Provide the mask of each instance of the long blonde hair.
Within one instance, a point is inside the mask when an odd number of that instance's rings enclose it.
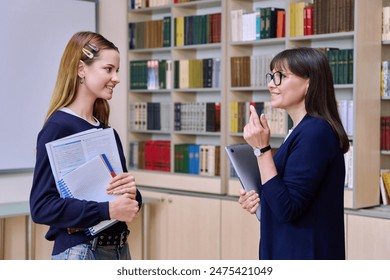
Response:
[[[99,56],[99,51],[106,49],[113,49],[119,52],[118,48],[111,42],[98,33],[90,32],[78,32],[72,36],[65,49],[60,62],[57,79],[51,100],[45,120],[45,122],[49,119],[52,114],[61,108],[70,105],[75,99],[79,84],[78,67],[80,60],[89,66],[93,63],[95,58]],[[94,102],[93,115],[108,128],[109,125],[109,118],[110,108],[107,100],[99,98]]]

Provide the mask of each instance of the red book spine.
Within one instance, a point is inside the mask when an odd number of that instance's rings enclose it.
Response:
[[[152,160],[151,159],[153,155],[153,151],[151,150],[152,146],[151,142],[152,141],[149,140],[145,141],[144,154],[144,169],[149,170],[153,169],[151,164]]]
[[[171,162],[170,157],[171,159],[170,148],[171,142],[169,141],[164,141],[163,151],[162,154],[162,158],[164,166],[163,171],[170,172],[171,164]]]
[[[309,6],[305,6],[304,11],[304,35],[313,35],[313,6],[307,5]]]
[[[219,132],[221,127],[220,125],[221,123],[221,104],[218,102],[216,102],[215,105],[215,131]]]
[[[285,37],[285,10],[278,10],[277,13],[277,20],[276,33],[276,37],[279,38]]]
[[[215,17],[215,32],[214,37],[215,39],[213,43],[220,43],[221,41],[221,13],[216,13],[214,17]]]
[[[383,115],[380,119],[380,148],[381,150],[385,150],[385,134],[384,127],[385,127],[384,125],[385,121]]]

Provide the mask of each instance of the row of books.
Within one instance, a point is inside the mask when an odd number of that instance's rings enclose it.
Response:
[[[178,60],[174,61],[174,80],[174,87],[183,89],[188,88],[218,88],[220,85],[220,79],[221,71],[219,58],[207,58],[201,59]],[[130,61],[130,89],[168,89],[172,88],[172,60],[138,60],[136,61]],[[269,64],[273,57],[272,53],[267,55],[235,57],[231,57],[231,87],[246,87],[267,86],[265,75],[269,70]],[[321,48],[328,58],[335,84],[349,84],[353,82],[353,49]],[[383,62],[383,75],[387,77],[387,64]],[[387,82],[385,87],[387,92]],[[382,81],[387,81],[387,78]]]
[[[220,78],[221,74],[220,59],[218,58],[205,58],[203,59],[188,59],[178,60],[174,61],[174,87],[182,89],[191,88],[220,88]]]
[[[171,167],[170,152],[171,141],[162,140],[148,140],[144,141],[131,141],[129,144],[129,167],[136,169],[153,170],[157,171],[170,172]]]
[[[382,61],[381,66],[381,85],[380,83],[381,95],[383,97],[390,97],[390,69],[389,67],[390,61],[385,60],[387,61]]]
[[[220,176],[220,146],[216,145],[183,144],[174,144],[174,172],[179,173],[193,174],[207,176]]]
[[[390,151],[390,116],[381,116],[380,121],[380,148],[381,150]]]
[[[155,130],[164,131],[168,132],[170,130],[171,116],[171,103],[149,102],[132,102],[130,105],[130,121],[129,126],[130,130],[134,131],[139,130],[145,131],[146,130]]]
[[[180,103],[178,102],[174,104],[174,130],[180,131],[215,132],[220,131],[220,103],[207,102],[187,103]],[[232,101],[230,104],[230,111],[229,130],[233,133],[243,132],[243,128],[248,122],[250,113],[249,106],[254,105],[258,114],[264,113],[268,120],[272,133],[280,135],[286,134],[291,127],[291,121],[283,110],[271,107],[270,102],[246,102]],[[130,130],[150,130],[169,131],[171,119],[171,107],[170,103],[151,102],[132,102],[130,105]],[[339,114],[344,128],[349,136],[353,136],[353,118],[354,110],[353,100],[337,100]],[[381,149],[386,150],[390,150],[390,117],[382,117],[381,122]]]
[[[221,104],[217,102],[201,102],[185,103],[176,102],[174,105],[174,130],[177,131],[205,132],[216,132],[220,131],[220,124],[221,116],[220,112],[221,108]]]
[[[276,38],[285,37],[285,10],[280,8],[271,7],[263,8],[258,7],[255,11],[247,11],[243,9],[233,10],[231,12],[231,36],[232,42],[247,41],[257,40],[271,38]]]
[[[166,6],[170,4],[172,2],[169,0],[130,0],[129,3],[129,8],[132,9],[138,9],[151,7],[155,7]]]
[[[313,0],[311,1],[305,1],[290,3],[290,37],[318,34],[343,32],[354,31],[354,0]]]
[[[178,173],[184,173],[201,175],[206,176],[220,176],[220,146],[216,145],[181,144],[174,145],[174,171]],[[166,172],[170,172],[170,141],[160,140],[148,140],[144,141],[131,141],[129,145],[129,167],[135,169],[153,170]],[[349,151],[344,156],[346,168],[345,185],[346,188],[353,188],[353,146],[351,145]],[[231,167],[231,178],[236,176]]]
[[[326,48],[325,53],[328,59],[332,73],[334,84],[353,84],[353,66],[354,62],[353,49],[344,49],[330,48]]]
[[[172,89],[172,82],[173,64],[171,60],[152,60],[136,60],[130,61],[130,89],[146,89],[150,90],[161,89]]]
[[[270,102],[238,102],[234,101],[230,103],[230,113],[229,128],[230,132],[234,133],[243,132],[243,128],[248,122],[250,114],[249,106],[252,105],[255,107],[257,112],[259,116],[263,113],[265,114],[272,134],[277,135],[285,135],[292,126],[292,123],[287,114],[284,110],[276,108],[272,108]]]
[[[216,145],[182,144],[175,144],[174,149],[174,171],[178,173],[184,173],[201,175],[206,176],[220,176],[220,146]],[[133,169],[155,170],[156,171],[170,172],[170,148],[171,142],[163,140],[147,140],[145,141],[131,141],[129,145],[129,167]],[[346,169],[345,184],[345,188],[353,188],[353,147],[351,143],[350,150],[344,156]],[[231,167],[231,178],[236,176]]]
[[[220,176],[220,145],[189,144],[174,144],[174,172],[200,175],[205,176]],[[170,172],[171,167],[170,152],[171,141],[163,140],[147,140],[143,141],[131,141],[129,144],[129,168],[134,169],[152,170],[157,171]]]
[[[167,47],[171,46],[171,16],[167,16],[162,19],[148,21],[142,22],[131,22],[128,24],[129,32],[129,49],[159,48]]]
[[[174,40],[175,46],[181,46],[202,44],[219,43],[221,42],[221,13],[215,13],[211,14],[203,15],[185,16],[181,16],[174,18]]]
[[[390,40],[390,6],[386,6],[388,7],[383,7],[382,12],[382,40],[385,41]]]
[[[220,62],[220,58],[205,58],[203,59],[198,59],[180,60],[174,61],[174,81],[172,81],[173,65],[172,60],[138,60],[130,61],[130,89],[146,89],[150,90],[159,89],[172,89],[172,82],[174,82],[174,87],[183,89],[188,88],[218,88],[220,85],[220,74],[221,76]]]
[[[266,73],[270,71],[269,68],[270,62],[274,55],[270,54],[267,55],[253,56],[231,57],[231,87],[246,87],[267,86],[265,78]],[[328,59],[332,73],[333,79],[335,84],[349,84],[353,83],[353,63],[354,65],[353,49],[325,48],[318,48],[324,52]]]
[[[231,87],[247,87],[268,86],[265,78],[266,73],[270,72],[269,66],[271,61],[274,56],[273,54],[267,54],[263,55],[249,56],[235,57],[231,57]]]
[[[340,116],[340,118],[347,135],[352,136],[354,133],[354,129],[353,125],[354,121],[353,122],[354,110],[354,104],[353,100],[337,100],[338,111]]]
[[[308,3],[304,2],[299,2],[295,3],[290,3],[289,7],[290,7],[290,37],[298,36],[313,35],[314,31],[313,13],[314,11],[313,6]]]

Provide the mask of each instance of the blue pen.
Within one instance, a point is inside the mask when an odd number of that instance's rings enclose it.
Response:
[[[116,175],[116,174],[111,165],[106,155],[105,154],[101,154],[101,157],[106,165],[112,177],[115,177]]]

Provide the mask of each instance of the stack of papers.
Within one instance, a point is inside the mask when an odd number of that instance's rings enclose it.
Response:
[[[121,163],[113,129],[109,128],[106,129],[92,129],[50,142],[46,144],[46,148],[58,191],[63,198],[75,198],[85,200],[101,202],[114,200],[115,196],[106,194],[106,188],[113,175],[123,173]],[[106,220],[88,229],[87,234],[94,235],[116,222],[116,220]]]

